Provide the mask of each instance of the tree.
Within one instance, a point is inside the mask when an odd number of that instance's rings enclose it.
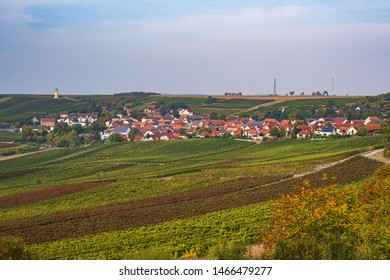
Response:
[[[142,135],[142,132],[138,129],[134,127],[134,129],[133,127],[129,133],[128,138],[129,136],[130,141],[134,141],[135,136],[138,135]]]
[[[208,96],[207,100],[203,103],[209,104],[216,103],[218,102],[217,98],[211,97],[213,96]]]
[[[356,235],[353,231],[355,226],[360,220],[360,215],[355,215],[355,207],[349,207],[348,202],[352,200],[356,195],[356,189],[346,188],[336,193],[336,186],[332,186],[316,190],[310,189],[308,184],[301,192],[293,196],[285,196],[278,202],[277,207],[271,220],[271,226],[261,230],[263,244],[269,257],[280,259],[346,259],[351,258],[354,254],[355,250],[353,245],[356,241]]]
[[[295,93],[294,91],[290,91],[289,93],[292,97]]]
[[[32,126],[26,125],[24,125],[22,129],[22,140],[26,142],[28,142],[32,141],[33,137],[33,130]]]
[[[269,135],[275,138],[278,138],[283,136],[283,132],[281,131],[282,130],[276,127],[274,127],[272,128],[271,129],[269,133],[271,134]]]
[[[370,132],[366,129],[368,128],[362,127],[361,126],[358,130],[357,135],[360,136],[367,136],[369,133]]]
[[[114,143],[123,142],[124,140],[121,134],[117,133],[113,133],[108,137],[107,141],[110,143]]]
[[[385,139],[388,143],[390,140],[390,118],[387,122],[387,126],[385,132]]]
[[[303,118],[302,113],[301,111],[297,109],[293,109],[288,115],[288,119],[291,120],[301,119]]]
[[[333,125],[332,124],[330,121],[325,121],[324,124],[325,127],[329,127]]]

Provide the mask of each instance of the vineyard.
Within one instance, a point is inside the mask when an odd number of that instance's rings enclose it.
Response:
[[[326,141],[295,141],[273,142],[259,144],[225,139],[209,139],[163,142],[135,142],[53,150],[0,162],[0,236],[20,236],[42,259],[120,259],[155,258],[157,254],[163,254],[167,258],[174,258],[192,250],[198,255],[213,258],[209,253],[218,250],[218,245],[251,244],[257,241],[257,229],[268,222],[274,201],[284,194],[294,194],[302,184],[309,181],[316,188],[335,183],[342,185],[359,181],[371,176],[383,163],[360,156],[359,153],[383,146],[383,138],[375,136],[362,138],[330,139]],[[307,173],[300,176],[293,176],[300,173]]]

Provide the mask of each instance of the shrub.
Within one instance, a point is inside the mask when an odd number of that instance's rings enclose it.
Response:
[[[181,257],[181,259],[186,260],[193,260],[198,259],[197,253],[192,249],[190,251],[186,251]]]
[[[24,242],[21,238],[9,236],[10,237],[0,237],[0,260],[23,260],[36,259],[36,256],[26,248]]]
[[[313,190],[308,184],[296,195],[285,195],[279,200],[269,226],[260,229],[262,243],[260,253],[256,255],[252,254],[251,258],[274,259],[390,259],[390,240],[389,236],[390,222],[390,165],[385,165],[377,170],[373,176],[363,183],[361,187],[354,185],[344,187],[340,189],[335,185]]]

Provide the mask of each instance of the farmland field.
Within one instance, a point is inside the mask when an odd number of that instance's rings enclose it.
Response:
[[[52,150],[10,160],[0,162],[0,235],[21,236],[31,249],[44,259],[120,259],[155,258],[159,254],[166,258],[176,258],[192,250],[199,256],[210,257],[209,253],[217,250],[219,245],[250,244],[257,241],[257,227],[268,222],[274,201],[282,194],[294,193],[303,181],[310,181],[315,188],[335,182],[341,185],[363,180],[384,164],[358,155],[362,152],[382,147],[384,143],[382,136],[360,138],[330,139],[323,141],[286,141],[257,144],[250,142],[221,139],[184,140],[165,142],[134,142]],[[300,173],[308,173],[301,176],[293,176]],[[333,166],[329,163],[341,161]]]

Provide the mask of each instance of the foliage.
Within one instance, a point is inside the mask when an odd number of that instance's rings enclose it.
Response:
[[[0,236],[0,260],[25,260],[34,259],[37,257],[30,251],[32,250],[27,249],[22,239],[20,238],[9,236]]]
[[[24,125],[22,129],[22,142],[27,143],[33,143],[40,144],[45,143],[50,145],[54,145],[60,147],[64,147],[90,143],[94,143],[100,141],[100,138],[97,132],[93,131],[95,129],[99,129],[96,124],[91,127],[84,128],[79,125],[74,125],[71,127],[65,124],[57,123],[52,131],[46,126],[41,126],[37,131],[33,130],[33,127],[29,125]]]
[[[214,97],[210,96],[208,96],[207,100],[203,102],[206,104],[210,104],[219,102],[218,101],[218,99]]]
[[[248,245],[244,243],[234,242],[227,242],[229,243],[225,243],[219,244],[210,248],[206,257],[207,259],[226,260],[239,260],[244,259],[245,252],[247,248]]]
[[[384,156],[388,158],[390,158],[390,121],[389,119],[385,128],[385,132],[384,137],[386,142],[385,143]]]
[[[376,172],[374,176],[364,183],[361,189],[354,185],[338,189],[335,184],[319,189],[312,189],[309,183],[305,182],[300,192],[294,195],[285,195],[278,201],[274,214],[271,219],[270,226],[261,228],[261,240],[264,250],[262,258],[288,259],[354,259],[358,258],[379,259],[386,259],[390,257],[388,229],[390,225],[389,221],[390,189],[390,166],[385,166]]]
[[[368,128],[362,127],[361,126],[358,130],[357,135],[360,136],[367,136],[369,133],[370,132],[366,129]]]
[[[250,244],[257,241],[257,235],[256,228],[267,222],[273,205],[267,202],[239,208],[235,208],[179,220],[121,231],[109,232],[80,238],[44,243],[30,246],[30,248],[38,252],[43,259],[157,259],[163,254],[168,255],[165,259],[184,258],[190,255],[202,258],[216,258],[216,249],[221,244]]]
[[[110,143],[116,143],[123,142],[124,140],[123,136],[121,134],[117,133],[113,133],[108,137],[107,142]]]

